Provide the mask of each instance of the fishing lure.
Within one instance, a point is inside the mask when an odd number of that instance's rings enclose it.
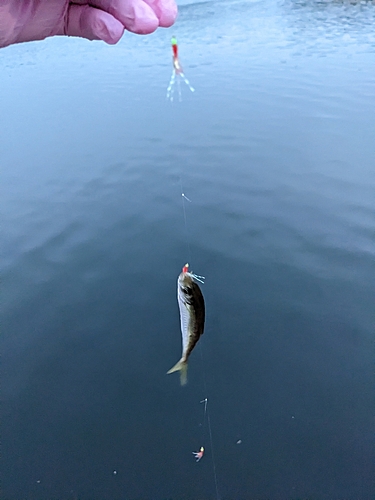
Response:
[[[167,91],[167,98],[173,103],[176,83],[177,82],[178,95],[180,101],[182,100],[181,87],[180,79],[182,79],[189,88],[192,93],[196,90],[190,85],[190,83],[185,76],[181,65],[179,60],[178,53],[178,47],[177,40],[173,35],[171,42],[173,57],[172,56],[173,68],[171,77]]]
[[[192,452],[194,456],[195,459],[196,457],[196,462],[199,462],[203,456],[204,454],[204,447],[201,447],[199,451],[200,452]]]

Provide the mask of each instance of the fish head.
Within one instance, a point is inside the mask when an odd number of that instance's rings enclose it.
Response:
[[[179,276],[178,281],[178,283],[179,287],[183,289],[191,286],[193,282],[192,276],[188,272],[183,270]],[[185,268],[186,267],[182,268],[185,269]]]
[[[193,279],[192,275],[188,272],[189,266],[187,263],[182,269],[182,271],[179,276],[178,281],[178,285],[179,295],[185,297],[185,300],[192,295]]]

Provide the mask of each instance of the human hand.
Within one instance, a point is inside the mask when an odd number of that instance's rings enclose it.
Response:
[[[15,43],[36,40],[40,40],[53,35],[63,35],[83,37],[92,40],[103,40],[111,45],[118,42],[126,30],[139,34],[150,34],[159,27],[168,27],[173,24],[177,15],[177,8],[175,0],[77,0],[73,1],[65,0],[0,0],[0,48]]]

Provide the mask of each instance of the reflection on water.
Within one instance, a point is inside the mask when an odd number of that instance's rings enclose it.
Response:
[[[269,1],[185,3],[175,27],[144,38],[128,34],[116,48],[67,38],[10,47],[1,51],[2,85],[0,112],[5,124],[1,136],[2,195],[3,369],[4,429],[3,433],[4,495],[8,499],[92,498],[215,498],[209,436],[202,422],[201,399],[209,397],[216,467],[221,498],[372,498],[372,357],[374,273],[374,154],[375,6],[371,3]],[[182,391],[175,379],[164,376],[181,350],[176,289],[177,274],[188,259],[196,273],[206,275],[207,328],[202,339],[202,360],[198,350],[191,358],[188,387]],[[196,92],[183,94],[183,102],[172,105],[164,99],[171,71],[169,38],[173,32],[179,40],[182,65]],[[204,445],[206,456],[196,465],[190,453]],[[192,201],[186,204],[187,227],[181,205],[181,188]]]

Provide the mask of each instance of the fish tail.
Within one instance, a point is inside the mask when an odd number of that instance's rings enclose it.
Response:
[[[180,371],[180,381],[181,385],[185,385],[187,382],[187,371],[188,365],[187,361],[185,361],[183,357],[166,373],[169,374],[178,371]]]

